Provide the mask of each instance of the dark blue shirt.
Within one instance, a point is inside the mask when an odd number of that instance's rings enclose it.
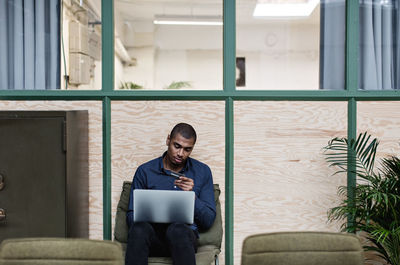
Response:
[[[212,173],[209,167],[205,164],[195,159],[189,157],[184,168],[179,172],[194,180],[194,186],[193,190],[196,196],[195,202],[194,223],[191,227],[197,234],[198,228],[204,230],[209,228],[213,224],[216,214],[216,209],[214,197]],[[130,194],[129,207],[127,214],[127,221],[130,228],[133,222],[133,189],[147,189],[170,190],[181,190],[180,188],[174,185],[175,178],[171,176],[169,170],[164,169],[163,162],[164,153],[162,157],[157,158],[145,163],[138,167],[135,173]]]

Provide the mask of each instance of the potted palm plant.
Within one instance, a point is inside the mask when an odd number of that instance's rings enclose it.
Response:
[[[379,141],[375,138],[374,139],[366,132],[359,134],[358,139],[336,138],[332,139],[325,148],[324,152],[326,160],[330,165],[337,168],[336,173],[345,172],[353,172],[356,176],[358,184],[354,187],[341,186],[338,190],[341,200],[340,205],[329,210],[328,215],[329,221],[339,220],[344,221],[348,218],[348,222],[343,223],[343,230],[349,232],[365,232],[370,243],[363,247],[367,251],[374,251],[389,264],[396,265],[400,265],[400,159],[395,156],[386,157],[380,160],[380,166],[377,168],[374,167],[376,153]]]

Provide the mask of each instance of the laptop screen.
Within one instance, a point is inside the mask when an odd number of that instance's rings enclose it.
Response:
[[[194,209],[195,193],[192,191],[159,190],[136,189],[134,192],[133,208],[134,218],[134,222],[170,223],[176,222],[189,224],[193,224],[194,214]]]

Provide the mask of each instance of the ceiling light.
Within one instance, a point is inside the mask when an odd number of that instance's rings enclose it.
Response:
[[[310,16],[313,11],[319,3],[319,0],[305,0],[301,1],[297,0],[297,1],[292,0],[280,1],[279,2],[275,1],[258,0],[255,8],[253,14],[254,17],[305,17]]]
[[[156,15],[154,20],[153,22],[154,24],[165,25],[194,25],[215,26],[219,26],[223,25],[222,18],[221,16],[184,16],[180,15],[172,16],[160,15]]]

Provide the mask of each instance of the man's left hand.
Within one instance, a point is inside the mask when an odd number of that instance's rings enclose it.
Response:
[[[174,184],[180,188],[185,191],[192,191],[194,186],[194,182],[193,179],[182,176],[178,178],[180,179],[175,180],[175,182]]]

